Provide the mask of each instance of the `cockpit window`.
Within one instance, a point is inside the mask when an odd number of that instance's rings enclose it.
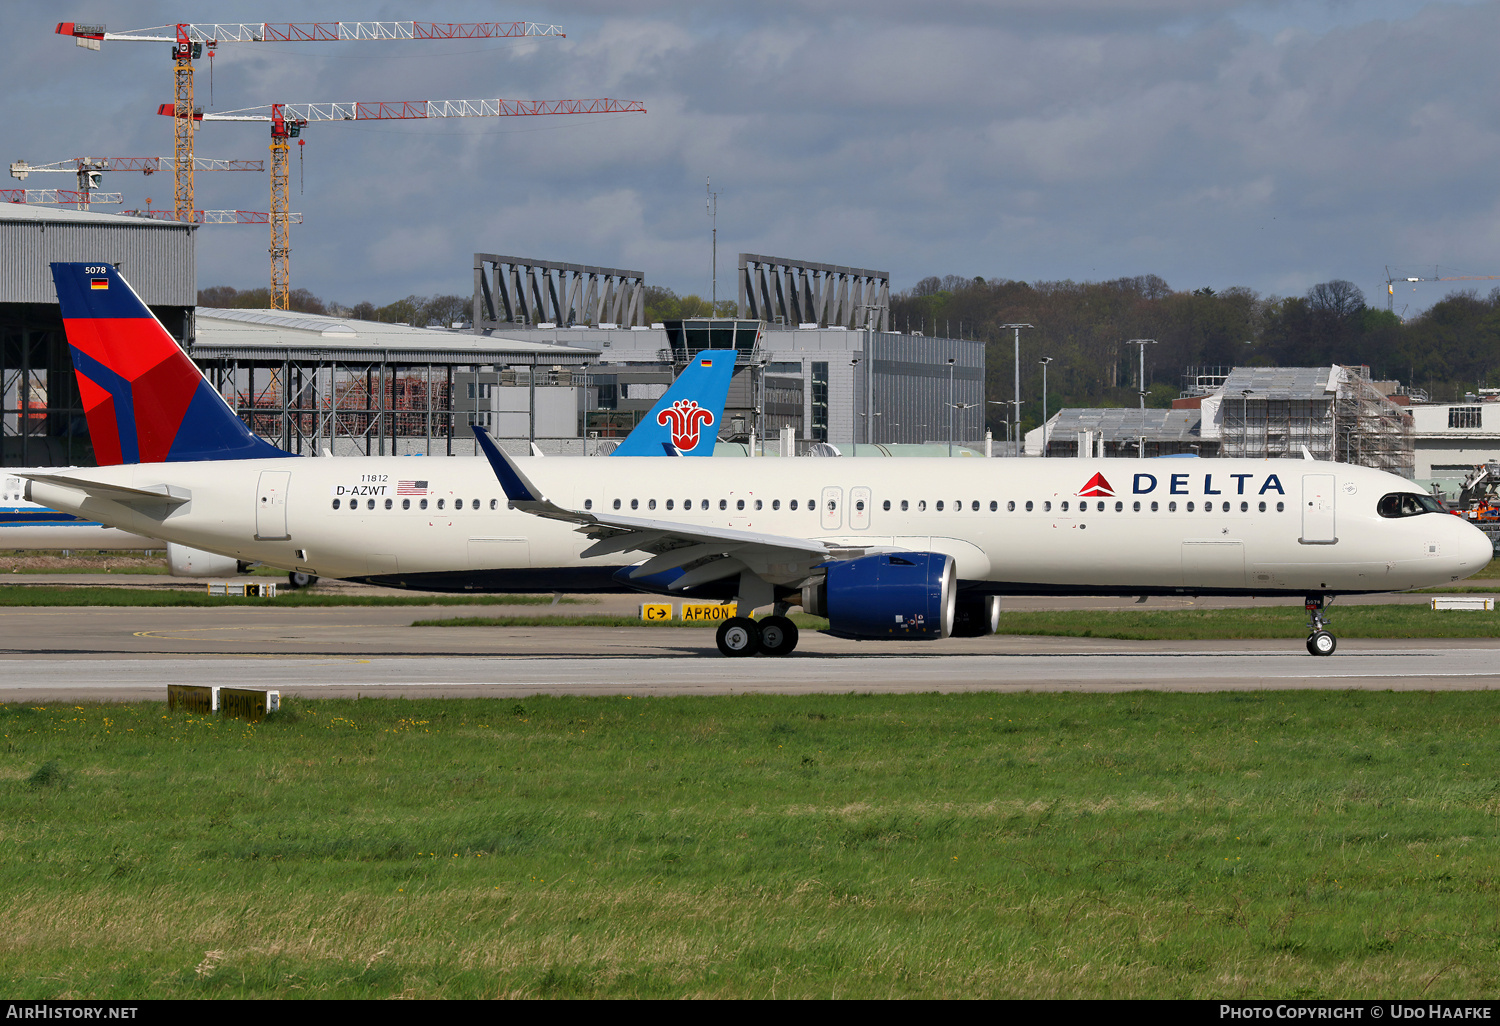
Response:
[[[1440,513],[1445,512],[1439,500],[1430,495],[1417,493],[1390,493],[1381,498],[1377,504],[1377,511],[1380,516],[1387,518],[1398,518],[1414,516],[1429,513]]]

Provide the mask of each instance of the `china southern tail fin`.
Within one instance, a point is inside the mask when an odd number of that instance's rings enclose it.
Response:
[[[81,399],[99,465],[282,457],[291,455],[260,439],[238,418],[114,267],[108,262],[51,264]]]
[[[737,356],[736,350],[704,350],[696,355],[649,412],[611,454],[615,456],[661,456],[666,445],[670,454],[684,456],[712,456]]]

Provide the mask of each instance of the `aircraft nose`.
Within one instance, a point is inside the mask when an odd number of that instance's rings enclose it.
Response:
[[[1473,525],[1465,523],[1463,536],[1457,547],[1460,564],[1458,571],[1468,577],[1484,568],[1494,556],[1494,546],[1488,535]]]

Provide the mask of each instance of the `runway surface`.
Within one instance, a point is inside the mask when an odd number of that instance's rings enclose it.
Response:
[[[157,699],[168,682],[273,687],[287,694],[334,696],[515,696],[543,693],[701,694],[1007,690],[1123,691],[1147,688],[1192,691],[1288,688],[1428,690],[1500,688],[1500,642],[1496,640],[1343,640],[1335,657],[1308,657],[1299,641],[1132,642],[1095,639],[999,636],[934,642],[851,642],[805,632],[797,653],[787,658],[724,659],[716,651],[712,629],[679,627],[455,628],[409,626],[416,619],[502,614],[508,610],[413,606],[305,609],[9,608],[0,611],[0,701]],[[547,611],[534,607],[509,610],[521,614]]]

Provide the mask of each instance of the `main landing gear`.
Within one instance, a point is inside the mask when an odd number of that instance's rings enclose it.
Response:
[[[1331,600],[1331,596],[1319,595],[1309,595],[1305,601],[1305,608],[1309,615],[1309,635],[1306,644],[1309,654],[1316,656],[1329,656],[1335,652],[1337,643],[1335,637],[1326,628],[1326,620],[1323,615],[1323,610]]]
[[[796,647],[799,635],[798,628],[787,616],[777,614],[758,621],[747,617],[732,617],[718,627],[716,639],[719,650],[725,656],[736,657],[757,655],[782,656],[790,654]]]

